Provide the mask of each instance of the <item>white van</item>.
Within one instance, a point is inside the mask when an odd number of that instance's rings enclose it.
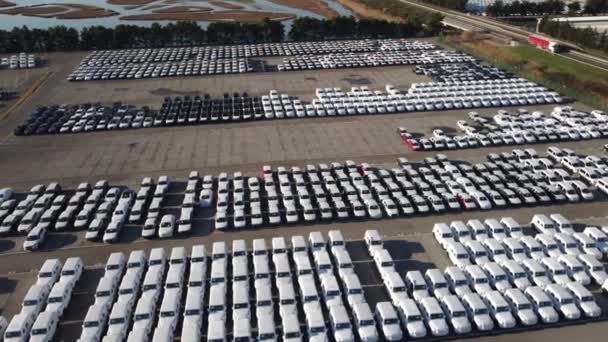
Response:
[[[395,271],[394,264],[393,260],[389,252],[385,249],[379,249],[374,252],[373,259],[377,268],[381,275],[381,277],[383,273],[393,272]]]
[[[443,273],[439,269],[433,268],[435,269],[429,269],[425,271],[424,276],[429,289],[432,293],[434,297],[441,301],[442,298],[451,294],[448,285],[447,281]]]
[[[254,256],[268,255],[268,249],[266,245],[266,243],[264,239],[254,239],[253,242],[253,248],[252,252]]]
[[[344,279],[346,275],[354,274],[354,267],[348,251],[344,248],[336,247],[338,248],[333,249],[334,260],[336,265],[338,269],[338,273],[341,279]]]
[[[61,281],[54,284],[49,294],[45,311],[56,311],[60,317],[62,315],[64,310],[68,305],[71,299],[72,290],[72,286],[70,282],[61,282]]]
[[[445,268],[444,274],[447,282],[452,293],[456,294],[459,298],[463,298],[464,295],[471,292],[468,281],[463,271],[459,268],[455,266],[449,266]]]
[[[315,308],[310,310],[305,310],[305,315],[307,330],[307,336],[309,342],[320,342],[328,340],[327,334],[327,330],[323,313],[319,305]]]
[[[203,315],[203,297],[202,292],[190,289],[186,297],[186,301],[183,314],[181,341],[196,342],[201,340],[201,330]]]
[[[326,243],[321,233],[317,231],[316,231],[309,233],[309,242],[310,248],[314,251],[312,252],[316,251],[325,250],[326,246]]]
[[[441,308],[436,298],[432,297],[425,297],[420,300],[420,309],[428,327],[431,332],[433,336],[445,336],[449,333],[449,329],[447,324],[445,320],[445,315]]]
[[[335,254],[337,250],[346,248],[345,241],[340,230],[330,230],[328,233],[329,243],[331,251]]]
[[[311,264],[310,265],[310,260],[307,254],[299,254],[299,253],[293,255],[296,271],[298,276],[307,275],[308,275],[312,274],[313,270]]]
[[[566,234],[570,234],[574,233],[573,226],[571,222],[562,215],[558,213],[554,213],[549,216],[555,223],[556,228],[558,232],[564,233]]]
[[[172,265],[181,265],[185,264],[187,257],[187,255],[185,247],[174,247],[171,252],[169,260],[169,264]]]
[[[211,269],[209,281],[213,285],[215,284],[226,283],[227,279],[226,275],[227,269],[227,262],[226,258],[219,258],[221,259],[216,259],[212,261],[211,265]]]
[[[500,264],[507,275],[510,283],[514,285],[518,289],[524,290],[531,285],[529,278],[528,280],[528,275],[525,269],[517,262],[513,260],[509,260]]]
[[[532,227],[536,228],[540,233],[551,235],[557,233],[557,224],[551,219],[547,216],[543,214],[535,214],[531,222]]]
[[[285,281],[290,282],[292,281],[291,272],[291,268],[287,254],[283,253],[284,254],[273,254],[272,258],[274,266],[275,276],[276,282],[280,282]]]
[[[189,289],[191,288],[195,288],[199,290],[199,292],[204,293],[205,289],[206,279],[206,267],[201,265],[202,266],[191,266],[190,269],[187,285]]]
[[[551,284],[546,286],[546,291],[547,295],[551,298],[554,307],[568,320],[580,319],[581,313],[575,302],[574,298],[570,292],[563,286],[558,284]]]
[[[270,272],[269,268],[268,259],[266,255],[257,255],[259,256],[254,256],[253,259],[254,273],[255,279],[265,279],[270,280]]]
[[[493,218],[489,218],[484,221],[485,225],[487,226],[489,231],[492,238],[500,241],[501,240],[507,237],[506,233],[505,228],[498,220]]]
[[[490,261],[488,257],[487,251],[480,241],[475,240],[471,240],[464,243],[464,247],[466,248],[471,259],[471,262],[478,265],[482,265]]]
[[[439,223],[435,223],[432,231],[435,238],[438,243],[445,249],[447,248],[448,244],[456,241],[454,235],[454,234],[450,228],[446,223],[441,222]]]
[[[141,278],[140,275],[134,272],[130,273],[127,272],[123,277],[120,284],[118,291],[118,301],[127,301],[132,303],[132,306],[139,294]]]
[[[508,289],[512,287],[510,283],[507,275],[503,268],[499,264],[494,262],[491,262],[486,264],[482,267],[488,276],[492,287],[502,293]]]
[[[333,274],[333,266],[329,254],[326,250],[317,250],[313,252],[313,257],[315,264],[316,270],[319,275],[326,274]]]
[[[49,286],[33,284],[28,290],[22,302],[22,307],[20,313],[32,315],[34,317],[38,315],[42,310],[46,304],[50,289]]]
[[[226,317],[226,291],[224,282],[219,284],[215,284],[210,287],[209,301],[207,309],[208,313],[208,321],[213,322],[220,321],[225,323]]]
[[[236,319],[233,323],[233,342],[247,342],[252,341],[252,335],[250,321],[249,319]]]
[[[510,259],[520,262],[521,261],[528,258],[528,257],[523,246],[519,241],[519,239],[513,238],[506,238],[502,240],[502,241],[505,248]]]
[[[468,265],[464,271],[470,285],[476,293],[481,295],[492,290],[487,275],[479,265]]]
[[[103,276],[99,281],[97,287],[95,291],[95,305],[101,305],[107,308],[109,312],[118,291],[118,284],[115,279],[107,276]]]
[[[298,253],[304,253],[302,254],[307,255],[308,249],[308,245],[307,247],[306,242],[303,236],[292,236],[291,241],[291,248],[294,259],[295,259],[296,255],[301,255]]]
[[[257,340],[261,342],[276,342],[277,340],[276,328],[274,322],[274,318],[271,314],[270,316],[266,315],[260,316],[256,316],[257,320]]]
[[[581,251],[579,250],[577,242],[573,239],[572,235],[563,233],[557,233],[553,235],[553,236],[562,253],[562,254],[575,255],[575,256],[581,254]]]
[[[459,334],[469,333],[471,330],[471,324],[469,320],[464,306],[460,300],[456,295],[450,295],[443,297],[440,301],[443,310],[446,314],[449,324],[456,333]]]
[[[399,323],[399,318],[397,313],[391,302],[378,302],[375,309],[374,316],[377,324],[386,340],[391,341],[397,341],[403,339],[403,333]]]
[[[146,336],[150,334],[153,328],[154,323],[156,318],[156,309],[157,305],[158,297],[148,294],[143,294],[139,299],[137,303],[133,317],[133,330],[142,330],[146,332]]]
[[[268,284],[266,279],[262,279],[254,281],[255,288],[255,292],[256,317],[258,317],[258,321],[260,316],[267,316],[274,317],[273,302],[271,287]]]
[[[353,314],[353,319],[359,338],[363,342],[374,342],[378,341],[378,333],[374,321],[374,317],[368,304],[366,302],[354,305],[351,309]]]
[[[208,331],[207,334],[207,342],[226,342],[226,338],[227,334],[225,324],[224,322],[216,322],[216,323],[209,325]]]
[[[407,272],[405,278],[405,283],[408,289],[408,291],[414,300],[419,303],[422,298],[425,298],[430,296],[428,289],[428,286],[421,272],[416,270],[412,270]]]
[[[217,241],[213,243],[212,248],[212,252],[211,256],[212,260],[222,259],[227,257],[228,251],[226,243],[223,241]]]
[[[515,326],[516,322],[511,312],[509,305],[499,291],[489,291],[483,295],[484,300],[489,310],[491,315],[498,324],[499,328],[511,328]]]
[[[320,279],[322,296],[325,303],[328,308],[335,305],[343,305],[341,291],[335,276],[332,274],[324,274],[319,277]]]
[[[601,313],[601,309],[596,302],[593,294],[586,288],[582,285],[574,282],[570,282],[565,286],[567,290],[571,293],[575,300],[576,304],[580,310],[584,313],[586,317],[598,317]]]
[[[205,246],[201,244],[202,245],[196,245],[192,246],[190,258],[191,266],[194,266],[194,264],[199,265],[204,265],[206,263],[207,255]]]
[[[282,317],[297,314],[297,305],[295,291],[292,283],[284,282],[277,285],[279,297],[279,312]]]
[[[608,279],[608,275],[605,270],[605,268],[602,263],[597,260],[594,256],[585,254],[581,254],[577,256],[578,260],[582,263],[586,271],[597,284],[601,286]]]
[[[109,317],[108,330],[107,328],[106,336],[116,335],[118,340],[124,340],[127,336],[129,326],[131,318],[132,307],[129,302],[119,301],[113,305],[112,310]]]
[[[570,278],[566,269],[556,258],[545,258],[540,262],[545,268],[548,272],[548,274],[552,282],[559,284],[564,285],[572,281]]]
[[[590,285],[591,279],[585,270],[583,265],[576,256],[570,255],[560,255],[558,261],[565,267],[567,271],[569,276],[576,282],[583,285]]]
[[[464,269],[466,266],[471,265],[471,258],[468,251],[464,246],[464,245],[459,242],[453,242],[448,244],[447,249],[448,256],[451,262],[455,265],[461,269]]]
[[[450,224],[450,228],[453,234],[454,239],[459,242],[461,243],[465,243],[465,242],[473,239],[473,236],[469,228],[464,222],[460,221],[452,221]]]
[[[159,268],[164,274],[164,270],[166,266],[166,257],[164,248],[160,247],[159,248],[155,248],[151,250],[149,255],[148,262],[148,270],[149,272],[151,268]]]
[[[518,239],[525,251],[527,256],[537,261],[541,260],[547,256],[544,252],[543,247],[538,241],[531,236],[523,236]]]
[[[555,234],[538,234],[533,238],[538,241],[541,245],[545,254],[550,257],[559,257],[562,253],[556,241],[553,236]]]
[[[232,245],[232,263],[239,262],[246,262],[248,253],[245,240],[239,239],[235,240],[233,240]]]
[[[29,340],[30,330],[34,322],[33,320],[33,316],[22,313],[19,313],[12,318],[6,329],[4,333],[4,341],[9,342],[24,342]]]
[[[530,259],[526,259],[521,262],[521,266],[525,269],[528,274],[529,279],[531,279],[533,284],[540,287],[544,289],[547,285],[551,283],[551,282],[545,269],[540,263],[534,260]]]
[[[297,315],[291,314],[292,315],[281,316],[282,328],[283,333],[282,340],[285,342],[299,342],[303,341],[302,334],[299,321]]]
[[[480,221],[476,219],[472,219],[468,221],[467,220],[467,225],[470,229],[470,230],[473,234],[475,240],[480,241],[482,241],[488,238],[489,238],[489,233],[487,227]]]
[[[248,287],[240,286],[237,284],[233,284],[232,291],[232,320],[246,319],[250,320],[249,292]]]
[[[364,295],[363,289],[358,276],[353,273],[346,276],[342,279],[342,283],[349,307],[351,308],[355,305],[366,301]],[[405,293],[405,288],[403,285],[403,290]]]
[[[407,288],[404,280],[399,273],[395,271],[385,272],[382,279],[385,287],[388,293],[390,298],[394,305],[398,305],[399,302],[408,298]]]
[[[483,244],[486,249],[491,260],[498,263],[508,260],[509,258],[503,245],[500,241],[493,238],[489,239],[483,240]]]
[[[342,305],[335,305],[329,307],[329,316],[331,328],[336,342],[354,342],[354,337],[349,317],[344,306]]]
[[[61,273],[62,265],[59,259],[47,259],[43,264],[39,271],[36,284],[46,286],[50,288],[58,279]]]
[[[62,282],[68,282],[74,287],[78,280],[79,280],[83,270],[84,266],[82,259],[79,257],[69,257],[65,262],[63,266],[61,271],[61,275],[59,280]]]
[[[538,323],[538,318],[533,309],[533,305],[523,291],[519,289],[509,289],[504,293],[504,297],[508,304],[510,305],[511,311],[518,319],[523,325],[528,326],[534,325]]]
[[[409,336],[413,338],[418,338],[426,336],[427,332],[421,313],[415,301],[411,299],[405,299],[400,302],[397,307],[398,313],[400,317],[401,321],[405,328]]]
[[[97,305],[95,304],[90,306],[86,314],[82,324],[81,334],[79,340],[86,341],[99,341],[101,338],[103,330],[104,331],[107,324],[108,316],[109,312],[107,307],[102,305]]]
[[[383,249],[383,242],[382,238],[378,232],[377,230],[366,230],[365,234],[364,235],[364,240],[367,246],[370,255],[373,255],[375,250],[378,249]]]
[[[305,313],[312,312],[316,312],[317,310],[321,310],[319,295],[319,292],[313,279],[310,281],[305,280],[303,281],[298,281],[299,285],[299,293],[303,308]],[[300,278],[297,279],[300,280]]]
[[[523,231],[521,225],[511,217],[505,217],[501,218],[500,223],[505,227],[509,237],[515,238],[519,238],[523,237]]]
[[[533,306],[535,313],[539,316],[543,323],[553,323],[558,321],[559,317],[554,307],[550,297],[539,287],[535,286],[527,287],[524,292],[531,302]]]
[[[285,254],[287,251],[287,245],[285,240],[284,237],[273,237],[271,243],[272,241],[272,251],[273,255],[281,254]]]
[[[489,311],[485,303],[480,295],[476,293],[469,293],[465,295],[464,294],[462,302],[467,312],[468,317],[471,322],[474,323],[476,328],[481,331],[488,331],[493,330],[494,326],[494,322],[490,316]]]
[[[581,251],[585,254],[592,255],[601,261],[603,254],[597,246],[595,240],[585,234],[577,232],[571,235],[571,236],[577,243]]]
[[[163,278],[164,274],[163,270],[159,267],[151,267],[147,271],[142,284],[142,295],[149,294],[153,296],[158,296],[163,285]]]

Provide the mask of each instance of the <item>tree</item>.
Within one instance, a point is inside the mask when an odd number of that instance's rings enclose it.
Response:
[[[581,3],[577,1],[570,3],[567,5],[568,9],[568,13],[570,16],[578,14],[581,10]]]

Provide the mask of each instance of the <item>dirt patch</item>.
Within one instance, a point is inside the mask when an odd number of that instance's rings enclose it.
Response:
[[[0,0],[0,7],[6,7],[15,6],[15,3],[9,2],[11,1]]]
[[[326,18],[334,18],[339,15],[336,11],[332,9],[324,2],[320,0],[268,0],[271,2],[281,5],[294,8],[305,10],[317,14]]]
[[[124,16],[119,19],[124,20],[168,20],[177,21],[181,20],[186,21],[206,21],[229,22],[257,23],[261,22],[266,18],[275,21],[281,21],[295,18],[294,15],[287,13],[265,12],[260,12],[240,10],[232,10],[228,11],[208,12],[191,12],[169,13],[156,13],[128,16]]]
[[[233,10],[241,10],[245,8],[242,6],[227,2],[216,0],[209,0],[208,3],[212,5],[226,9]]]
[[[194,96],[202,94],[198,91],[179,91],[171,89],[165,88],[160,88],[149,91],[150,94],[160,96],[178,95],[183,96]]]
[[[107,17],[117,15],[116,12],[106,9],[92,6],[76,4],[55,4],[53,5],[39,5],[18,7],[0,11],[0,14],[18,15],[38,17],[64,19],[83,19]]]
[[[184,14],[208,12],[212,11],[213,9],[208,7],[196,6],[174,6],[172,7],[165,8],[159,9],[157,9],[153,11],[154,13],[171,14]]]

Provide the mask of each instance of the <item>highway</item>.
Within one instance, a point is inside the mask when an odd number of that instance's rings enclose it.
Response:
[[[437,12],[443,15],[448,23],[459,28],[472,27],[476,27],[482,30],[498,34],[520,41],[526,41],[530,32],[518,27],[484,17],[472,15],[456,11],[408,0],[398,0],[404,3],[428,11]],[[608,71],[608,60],[579,51],[571,51],[559,54],[563,57],[601,70]]]

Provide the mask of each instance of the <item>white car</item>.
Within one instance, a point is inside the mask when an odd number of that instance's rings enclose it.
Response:
[[[199,200],[199,205],[204,208],[208,208],[212,206],[213,202],[213,190],[211,189],[204,189],[200,191]]]
[[[163,216],[160,222],[158,230],[158,237],[161,238],[165,238],[172,237],[174,233],[175,227],[175,216],[170,214],[168,214]]]

